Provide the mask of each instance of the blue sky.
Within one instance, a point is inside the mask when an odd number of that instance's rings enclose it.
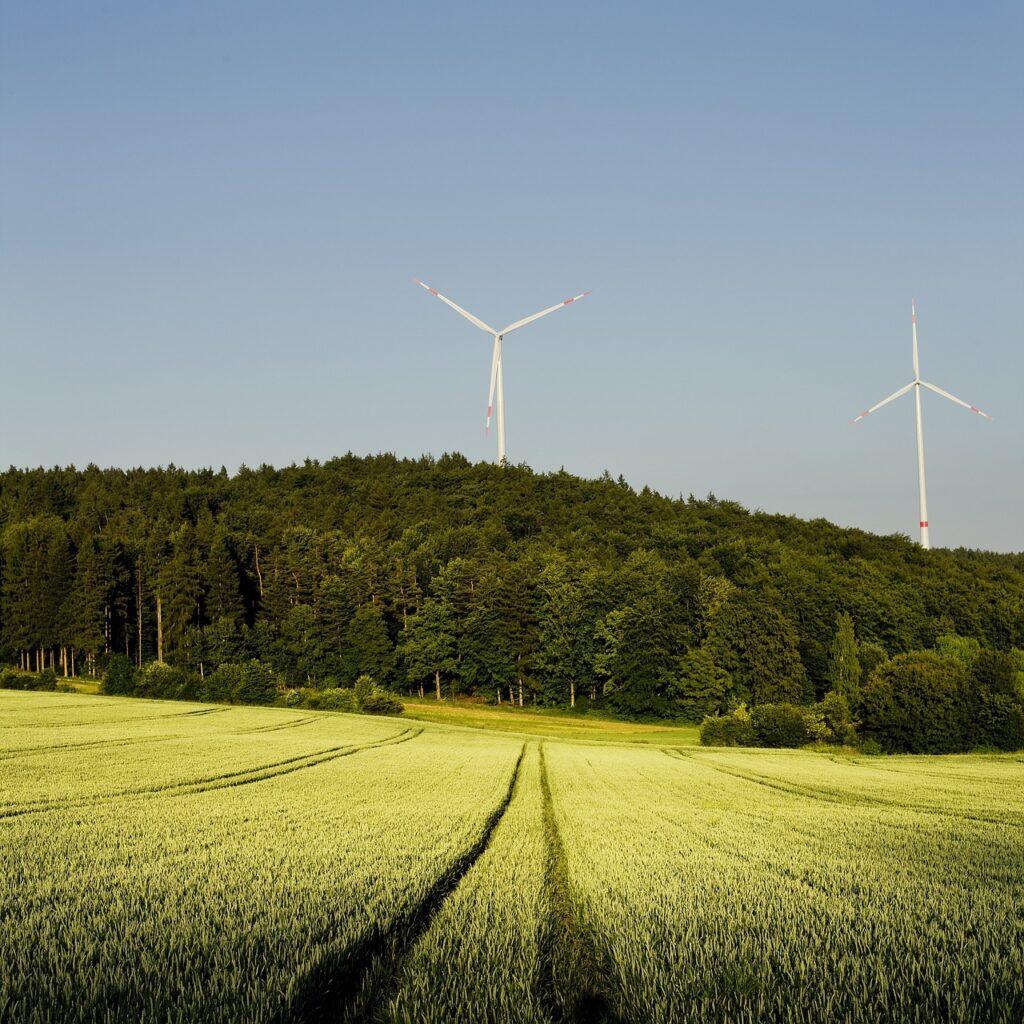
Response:
[[[923,376],[995,415],[991,424],[926,394],[924,413],[933,545],[1023,550],[1024,210],[1024,6],[1017,4],[495,4],[7,3],[0,14],[0,339],[5,357],[0,422],[0,463],[19,465],[250,465],[382,451],[411,456],[457,450],[476,460],[495,456],[484,429],[490,341],[410,282],[416,274],[489,322],[503,324],[590,287],[591,298],[509,337],[504,350],[510,461],[595,476],[605,469],[672,495],[714,492],[750,507],[917,535],[913,402],[909,396],[853,428],[849,418],[911,379],[909,301],[917,299]]]

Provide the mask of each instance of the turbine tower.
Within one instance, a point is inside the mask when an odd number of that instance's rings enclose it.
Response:
[[[912,336],[914,380],[853,419],[850,423],[857,423],[878,409],[914,389],[916,409],[917,453],[920,512],[921,547],[925,549],[930,549],[926,489],[921,402],[921,387],[925,388],[991,421],[991,416],[977,408],[934,385],[924,381],[920,377],[917,332],[917,323],[915,306],[912,300]]]
[[[489,432],[496,391],[497,392],[497,404],[498,464],[503,466],[506,462],[503,377],[502,372],[502,342],[505,335],[549,314],[586,297],[590,291],[568,298],[557,304],[515,322],[500,330],[494,329],[419,279],[413,278],[414,281],[486,333],[494,337],[487,414],[486,431]]]

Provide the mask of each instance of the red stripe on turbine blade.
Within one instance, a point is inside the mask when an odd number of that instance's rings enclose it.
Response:
[[[563,305],[567,305],[570,304],[576,300],[573,298],[569,298],[565,300],[564,299]]]
[[[433,288],[428,286],[428,291],[433,295],[436,297],[439,297],[439,294],[437,290]]]
[[[925,528],[927,528],[929,525],[928,521],[920,521],[920,527]]]

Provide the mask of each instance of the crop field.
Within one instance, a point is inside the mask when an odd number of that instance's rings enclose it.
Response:
[[[505,734],[405,719],[0,691],[0,1020],[7,1022],[318,1022],[817,1021],[1020,1022],[1024,1017],[1024,766],[1019,756],[871,757],[585,741]]]

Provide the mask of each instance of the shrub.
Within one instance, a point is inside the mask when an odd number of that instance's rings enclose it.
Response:
[[[756,744],[756,738],[753,723],[745,705],[741,705],[727,714],[706,717],[701,724],[700,737],[702,745],[711,746],[752,746]]]
[[[373,692],[375,688],[373,677],[368,674],[362,674],[355,680],[354,689],[357,704],[361,707],[363,703]]]
[[[803,709],[788,703],[757,705],[752,712],[751,717],[757,744],[767,747],[799,747],[810,741],[811,737],[808,730]]]
[[[0,677],[0,688],[30,691],[55,691],[57,686],[55,673],[49,669],[37,674],[16,669],[9,669],[4,671]]]
[[[857,738],[856,729],[851,713],[849,702],[842,694],[833,691],[826,694],[815,710],[819,714],[828,734],[820,738],[827,742],[848,745],[854,744]]]
[[[355,690],[351,688],[334,688],[322,690],[309,690],[307,698],[307,706],[313,709],[354,713],[360,710]]]
[[[136,689],[137,674],[135,667],[127,656],[120,654],[112,654],[109,660],[106,675],[101,687],[101,692],[110,695],[129,695],[134,693]]]
[[[273,704],[282,688],[280,679],[271,666],[256,659],[243,663],[223,663],[206,680],[203,688],[205,699],[219,702],[249,704]]]
[[[362,711],[367,714],[378,715],[399,715],[404,713],[404,706],[401,700],[393,694],[383,690],[375,690],[362,700]]]
[[[21,673],[13,669],[5,669],[0,674],[0,689],[18,690],[22,689],[20,682]]]
[[[136,695],[149,698],[164,699],[180,699],[185,696],[187,677],[184,671],[161,662],[152,662],[145,666],[136,674],[134,691]]]

